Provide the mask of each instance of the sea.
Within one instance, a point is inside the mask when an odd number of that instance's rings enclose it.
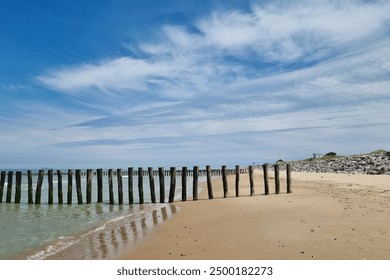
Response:
[[[103,203],[97,203],[97,178],[93,175],[92,186],[92,204],[78,204],[77,199],[75,176],[73,178],[72,205],[67,205],[67,176],[62,176],[63,196],[63,204],[58,204],[58,183],[56,173],[54,171],[54,199],[53,204],[48,205],[48,176],[45,175],[42,187],[41,204],[28,204],[28,185],[26,170],[22,170],[22,195],[20,204],[14,203],[15,187],[15,171],[14,173],[13,184],[12,203],[5,203],[7,188],[7,178],[5,181],[2,200],[0,204],[0,259],[45,259],[61,252],[87,238],[99,238],[93,242],[101,242],[108,239],[115,239],[108,242],[116,244],[118,240],[128,247],[131,243],[143,237],[150,229],[174,215],[180,209],[173,204],[165,203],[151,203],[149,180],[148,176],[143,177],[144,204],[139,204],[138,196],[138,177],[133,175],[134,204],[129,205],[128,197],[127,176],[122,176],[123,184],[123,205],[118,205],[117,176],[113,176],[114,196],[115,204],[111,206],[109,202],[108,179],[106,172],[103,178]],[[103,245],[92,254],[87,255],[86,258],[92,258],[103,259],[114,255],[120,252],[111,252],[111,255],[103,251],[110,247],[116,247]],[[181,200],[182,189],[180,176],[177,176],[176,181],[175,201]],[[84,172],[81,176],[83,201],[85,203],[86,193],[86,177]],[[165,201],[168,201],[169,193],[170,177],[165,176]],[[35,202],[35,196],[38,171],[33,171],[33,197]],[[154,176],[156,199],[159,202],[159,177]],[[187,177],[187,192],[189,198],[192,194],[192,177]],[[112,224],[121,224],[119,228],[108,233],[107,229],[112,228]],[[199,177],[199,182],[205,181],[205,177]]]

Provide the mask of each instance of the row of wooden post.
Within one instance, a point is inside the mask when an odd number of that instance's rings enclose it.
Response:
[[[215,176],[221,176],[223,170],[213,168],[215,169],[211,169],[211,173]],[[198,176],[206,176],[206,169],[198,169]],[[149,169],[142,169],[142,176],[150,176]],[[234,169],[227,169],[227,175],[234,175],[237,171]],[[244,174],[248,173],[248,168],[240,168],[240,174]],[[101,171],[103,176],[108,176],[109,169],[105,169]],[[73,169],[69,169],[68,171],[63,170],[62,175],[67,177],[69,171],[73,172]],[[164,169],[164,175],[168,177],[170,176],[170,169]],[[83,178],[87,175],[87,170],[81,170],[80,173]],[[193,173],[193,169],[187,169],[187,175],[191,177]],[[121,170],[123,176],[128,176],[129,174],[128,170]],[[183,171],[178,169],[176,171],[176,176],[181,176]],[[153,176],[159,176],[159,170],[153,170]],[[134,169],[132,175],[134,176],[138,176],[138,169]],[[51,169],[47,169],[49,170],[44,170],[44,176],[48,176]],[[33,177],[39,175],[39,170],[31,173]],[[92,172],[93,176],[97,176],[97,168]],[[113,176],[117,176],[117,168],[111,172],[113,172]],[[22,172],[22,176],[28,176],[28,171]],[[14,175],[15,172],[12,171]]]
[[[239,190],[239,185],[240,173],[246,173],[246,169],[242,169],[237,165],[234,170],[228,170],[224,165],[219,172],[212,172],[210,166],[206,166],[205,172],[201,173],[198,166],[194,166],[192,171],[193,183],[193,191],[192,196],[193,200],[198,200],[198,182],[199,174],[205,175],[207,180],[208,198],[213,200],[212,177],[220,173],[222,177],[224,198],[229,197],[227,175],[236,174],[235,189],[236,198],[240,195]],[[139,203],[144,205],[145,201],[143,187],[143,179],[145,172],[141,166],[136,173],[133,168],[129,167],[127,171],[128,177],[128,204],[134,204],[133,174],[138,174],[138,187]],[[171,167],[169,171],[170,179],[170,185],[168,201],[170,203],[174,202],[176,183],[176,167]],[[87,169],[86,174],[86,204],[92,203],[92,187],[93,169]],[[183,167],[180,171],[182,188],[181,201],[187,201],[187,177],[189,173],[188,167]],[[75,171],[77,201],[79,205],[84,203],[82,191],[82,186],[81,179],[82,175],[81,170],[77,169]],[[103,169],[96,169],[97,183],[97,203],[103,202]],[[158,168],[160,199],[160,203],[165,203],[165,185],[164,178],[166,173],[163,167]],[[43,182],[45,174],[44,170],[39,170],[35,195],[35,204],[41,204],[41,194]],[[123,192],[122,169],[116,169],[118,196],[118,204],[124,204]],[[151,202],[156,203],[156,197],[154,177],[156,173],[151,166],[148,169]],[[16,171],[15,198],[14,203],[20,203],[21,199],[21,194],[22,172]],[[108,178],[109,196],[109,204],[115,204],[114,198],[113,169],[109,169],[107,173]],[[48,170],[48,204],[53,204],[54,191],[53,178],[53,170]],[[73,178],[73,170],[69,169],[67,173],[68,180],[67,191],[67,204],[72,204]],[[28,186],[28,203],[33,204],[33,172],[27,170]],[[57,170],[58,186],[58,203],[63,205],[63,186],[62,182],[63,174],[61,170]],[[6,203],[11,203],[12,189],[13,171],[8,171]],[[269,191],[268,164],[264,164],[263,168],[265,195],[269,195]],[[279,165],[274,165],[275,179],[275,193],[280,194]],[[249,166],[250,192],[251,196],[255,195],[253,173],[254,166]],[[2,201],[6,172],[2,171],[0,175],[0,203]],[[288,163],[286,167],[287,173],[287,193],[291,193],[291,169]]]

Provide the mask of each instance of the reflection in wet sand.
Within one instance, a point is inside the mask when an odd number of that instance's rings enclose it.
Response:
[[[127,232],[125,226],[121,226],[119,231],[120,233],[122,242],[124,242],[124,244],[127,240]]]
[[[105,234],[103,231],[99,233],[98,237],[99,243],[99,247],[97,248],[101,250],[97,250],[103,255],[101,256],[104,256],[108,254],[107,246],[105,240]],[[98,258],[98,255],[95,257]],[[93,243],[91,246],[93,247]]]
[[[154,210],[152,214],[153,218],[153,223],[154,225],[158,224],[157,210]]]
[[[154,210],[151,212],[141,207],[131,215],[117,221],[107,223],[101,230],[92,232],[86,236],[81,236],[80,240],[68,248],[52,256],[47,257],[47,259],[112,259],[130,249],[148,235],[153,228],[169,218],[178,211],[177,206],[170,204]]]
[[[165,220],[169,217],[167,217],[167,212],[166,208],[163,208],[161,209],[163,220]]]
[[[136,225],[135,221],[131,221],[130,224],[130,229],[132,230],[133,234],[133,238],[134,240],[138,240],[138,233],[136,229]]]
[[[119,245],[116,239],[117,236],[116,235],[115,229],[111,229],[111,243],[113,247],[113,249],[116,251],[117,250]]]

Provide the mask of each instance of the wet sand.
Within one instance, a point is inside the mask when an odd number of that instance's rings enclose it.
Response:
[[[285,174],[281,171],[281,195],[273,194],[274,182],[271,175],[269,196],[264,195],[262,174],[260,170],[255,171],[255,196],[249,196],[249,184],[248,175],[240,175],[240,198],[235,198],[234,187],[235,176],[228,176],[229,198],[223,198],[221,179],[213,180],[214,200],[207,200],[207,191],[202,193],[198,201],[179,202],[175,203],[181,210],[175,217],[159,225],[144,241],[129,249],[126,253],[117,255],[117,259],[207,259],[274,259],[278,260],[301,259],[330,259],[334,260],[347,259],[390,259],[390,176],[385,176],[306,173],[293,173],[293,193],[286,194]]]

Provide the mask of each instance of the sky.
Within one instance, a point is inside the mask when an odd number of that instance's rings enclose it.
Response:
[[[52,0],[1,0],[0,8],[0,168],[115,168],[131,166],[230,166],[309,158],[314,153],[336,152],[341,155],[355,154],[390,148],[390,2],[385,0],[371,1],[356,0],[346,1],[295,1],[271,0],[255,1],[145,0],[141,1],[123,0],[70,0],[66,1]]]

